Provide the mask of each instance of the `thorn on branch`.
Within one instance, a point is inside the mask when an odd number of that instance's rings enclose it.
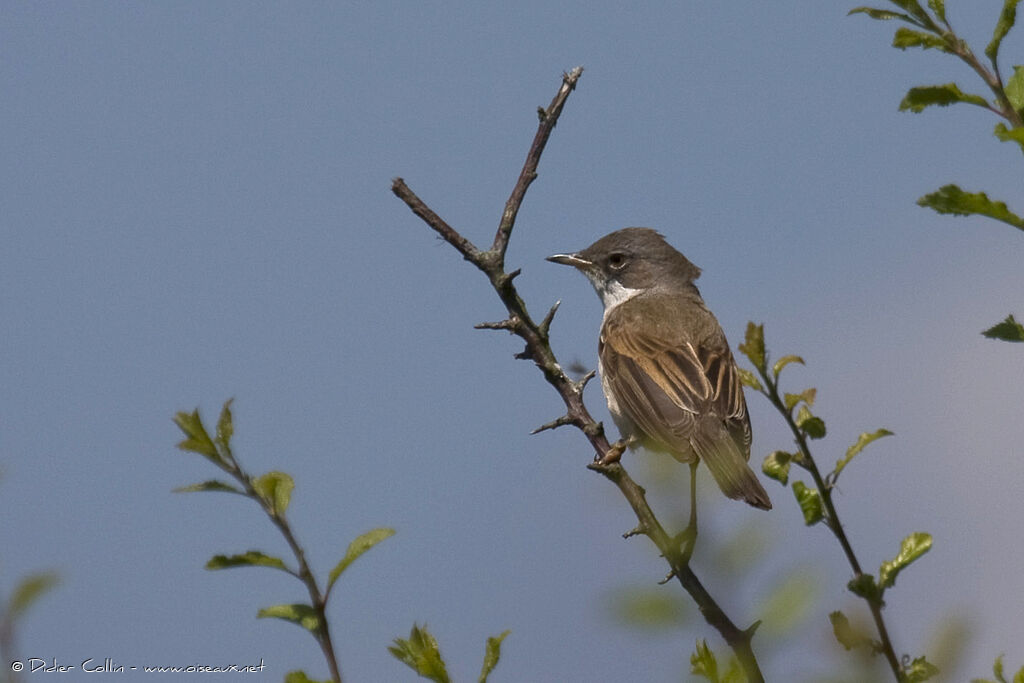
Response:
[[[623,534],[623,538],[627,539],[634,536],[641,535],[646,535],[647,532],[642,523],[636,527],[629,531]]]
[[[543,338],[547,338],[551,324],[561,302],[559,300],[552,306],[541,322],[538,329]]]
[[[535,358],[533,351],[528,342],[523,351],[518,353],[514,354],[514,358],[518,360],[534,360]]]
[[[596,370],[590,370],[578,381],[574,383],[575,388],[579,394],[582,394],[584,390],[586,385],[596,376]]]
[[[658,585],[665,585],[677,576],[674,568],[673,570],[668,573],[662,580],[658,581]]]
[[[574,419],[567,414],[559,417],[552,421],[546,423],[535,429],[530,432],[532,436],[547,430],[552,430],[562,426],[566,426],[574,424]]]
[[[762,623],[762,620],[758,619],[753,623],[746,629],[743,632],[748,639],[752,639],[755,633]]]

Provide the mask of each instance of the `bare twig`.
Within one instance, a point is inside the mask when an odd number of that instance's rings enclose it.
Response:
[[[736,626],[707,591],[686,561],[678,545],[660,524],[647,502],[644,489],[633,480],[619,462],[609,462],[608,456],[615,450],[605,436],[602,425],[593,419],[583,402],[583,389],[592,374],[577,382],[569,378],[558,363],[550,346],[548,332],[556,308],[551,309],[540,324],[535,323],[511,281],[518,272],[505,273],[504,258],[516,217],[528,187],[536,177],[540,157],[568,97],[582,74],[582,66],[564,74],[561,87],[548,107],[539,111],[539,126],[521,172],[506,205],[491,248],[482,252],[428,208],[400,177],[393,180],[392,190],[410,209],[487,276],[509,313],[506,323],[492,326],[510,330],[526,342],[526,350],[516,357],[532,359],[548,382],[560,395],[567,409],[566,414],[535,431],[572,424],[584,432],[595,452],[595,461],[587,466],[617,485],[636,515],[639,523],[633,533],[647,535],[661,552],[670,566],[669,578],[675,577],[697,603],[706,621],[719,632],[736,654],[749,680],[754,683],[764,680],[751,646],[752,636],[760,621],[743,630]]]

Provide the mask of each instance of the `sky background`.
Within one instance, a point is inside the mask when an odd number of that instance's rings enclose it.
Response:
[[[912,531],[932,532],[936,545],[886,593],[888,623],[898,652],[940,659],[962,634],[963,657],[948,679],[987,675],[1000,652],[1014,669],[1024,663],[1023,349],[978,334],[1011,312],[1024,315],[1024,235],[994,220],[942,217],[915,205],[916,198],[952,181],[1021,209],[1020,151],[990,135],[996,117],[973,106],[900,114],[896,105],[910,86],[957,80],[966,92],[981,91],[979,79],[951,56],[889,48],[895,24],[844,16],[855,2],[767,3],[457,3],[4,3],[0,9],[0,443],[0,592],[31,571],[57,570],[62,582],[20,625],[18,655],[77,665],[89,657],[135,666],[266,662],[268,681],[296,668],[327,676],[313,638],[289,623],[254,618],[258,608],[305,597],[298,581],[264,569],[203,570],[209,556],[256,548],[284,556],[287,547],[250,501],[216,494],[172,494],[170,489],[217,474],[201,457],[176,450],[175,411],[199,408],[209,421],[234,396],[237,455],[251,472],[284,469],[297,481],[289,516],[314,565],[324,577],[356,535],[382,525],[398,531],[344,574],[329,609],[338,657],[347,681],[405,681],[416,677],[385,651],[416,622],[428,622],[457,681],[476,680],[486,637],[510,628],[493,681],[684,681],[696,638],[725,647],[684,598],[680,624],[642,627],[625,623],[617,606],[630,591],[681,597],[679,585],[656,587],[665,567],[647,540],[620,538],[636,521],[614,486],[584,468],[593,454],[580,434],[568,429],[528,435],[563,409],[512,337],[471,327],[505,313],[484,279],[390,193],[391,178],[401,176],[431,207],[478,245],[488,244],[536,129],[536,107],[550,102],[564,69],[587,68],[558,123],[519,217],[507,259],[527,304],[537,317],[561,299],[552,341],[561,362],[595,365],[600,303],[582,276],[543,261],[629,224],[655,227],[702,269],[701,290],[735,347],[749,319],[764,323],[771,352],[801,354],[808,365],[785,372],[787,389],[816,386],[830,437],[814,447],[826,467],[862,432],[886,426],[896,435],[876,443],[843,472],[836,504],[862,562],[873,573]],[[791,493],[765,479],[776,508],[768,514],[722,499],[706,474],[696,570],[737,624],[767,619],[754,644],[770,680],[818,680],[857,661],[834,643],[826,615],[836,608],[864,619],[867,611],[843,589],[851,571],[824,527],[805,528]],[[665,521],[679,520],[687,507],[685,468],[663,468],[641,452],[625,459]],[[1002,4],[999,0],[949,0],[949,19],[980,54]],[[792,440],[764,399],[750,393],[755,463]],[[807,604],[786,624],[765,606],[781,590],[785,604]],[[1024,59],[1019,29],[1004,41],[1002,64]],[[592,413],[608,420],[597,382],[586,395]],[[738,545],[754,549],[729,568],[718,560]]]

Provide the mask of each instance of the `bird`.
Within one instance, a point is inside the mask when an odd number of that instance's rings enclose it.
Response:
[[[749,465],[752,432],[739,373],[723,330],[703,300],[695,282],[702,271],[652,228],[630,227],[611,232],[579,252],[552,255],[546,260],[574,267],[589,279],[604,305],[598,348],[598,368],[609,411],[624,440],[617,453],[642,446],[651,451],[667,453],[691,468],[691,521],[683,535],[696,539],[696,466],[703,461],[725,496],[768,511],[772,506],[768,495]]]

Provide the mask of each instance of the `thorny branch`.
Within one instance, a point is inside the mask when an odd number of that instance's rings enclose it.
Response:
[[[487,276],[510,315],[504,321],[479,325],[483,329],[505,329],[518,336],[525,342],[525,349],[515,357],[533,360],[548,382],[560,395],[567,409],[564,415],[538,428],[536,432],[572,424],[584,433],[595,451],[595,460],[587,467],[601,474],[618,487],[636,514],[639,524],[629,535],[644,534],[657,546],[669,565],[668,579],[675,577],[696,602],[706,621],[718,631],[733,650],[751,683],[763,682],[763,678],[750,641],[760,621],[743,630],[736,626],[707,591],[690,567],[679,546],[664,529],[647,503],[644,489],[631,478],[618,460],[623,444],[609,444],[601,424],[593,419],[583,402],[584,386],[592,375],[576,382],[567,376],[557,361],[549,343],[549,328],[557,307],[557,303],[539,324],[534,322],[512,282],[520,271],[505,272],[504,259],[517,214],[529,186],[537,176],[537,167],[544,148],[570,94],[574,89],[583,71],[582,66],[563,74],[561,86],[548,108],[538,110],[540,122],[520,175],[505,206],[491,249],[480,250],[434,212],[399,177],[393,180],[392,191],[422,220]]]

